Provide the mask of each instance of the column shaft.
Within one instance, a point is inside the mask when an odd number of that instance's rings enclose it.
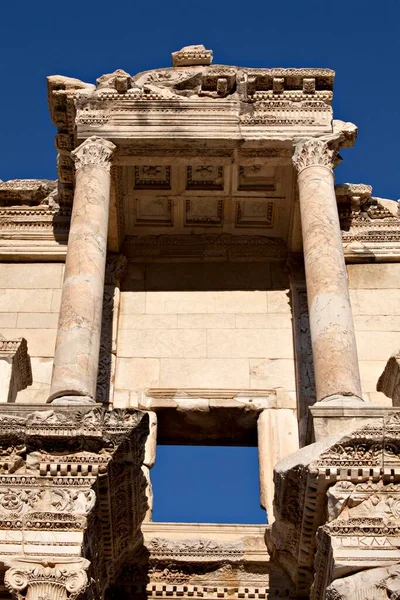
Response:
[[[314,139],[300,144],[295,153],[294,162],[299,172],[298,179],[307,290],[317,401],[328,400],[338,396],[349,396],[362,398],[354,327],[349,295],[347,274],[343,252],[342,241],[335,194],[332,166],[334,151],[329,149],[325,141]]]
[[[86,140],[73,153],[76,169],[76,177],[74,199],[70,228],[56,344],[49,402],[59,397],[66,401],[95,401],[97,376],[99,357],[105,268],[107,249],[107,240],[110,194],[110,162],[115,146],[110,141],[93,137]]]

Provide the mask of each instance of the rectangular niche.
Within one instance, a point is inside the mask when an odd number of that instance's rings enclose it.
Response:
[[[160,225],[165,225],[170,226],[173,224],[172,213],[172,202],[171,198],[164,196],[146,196],[136,199],[135,203],[136,207],[136,213],[135,224],[140,225],[151,225],[155,226]]]
[[[136,165],[134,168],[134,188],[138,190],[171,190],[171,167],[163,165]]]
[[[258,199],[254,198],[245,198],[237,201],[236,206],[236,227],[246,227],[271,228],[273,227],[274,213],[274,201],[269,201],[263,198]]]
[[[224,170],[222,166],[210,165],[199,165],[195,166],[187,166],[186,189],[189,190],[208,190],[223,191],[224,187]]]
[[[245,166],[241,165],[239,168],[238,181],[238,191],[276,191],[275,178],[275,168],[264,164],[254,164]]]
[[[186,198],[185,207],[185,226],[205,226],[210,225],[217,226],[222,225],[223,215],[223,198],[194,197]]]

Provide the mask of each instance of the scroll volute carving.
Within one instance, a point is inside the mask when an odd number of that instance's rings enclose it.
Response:
[[[9,568],[5,574],[5,586],[16,600],[75,600],[84,592],[88,585],[88,579],[86,571],[89,565],[89,561],[82,558],[59,558],[56,563],[30,559],[22,557],[17,557],[6,561]]]

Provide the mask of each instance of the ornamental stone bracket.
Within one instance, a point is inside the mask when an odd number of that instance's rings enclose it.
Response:
[[[357,598],[394,598],[391,588],[400,581],[400,412],[392,409],[382,409],[379,417],[366,418],[362,427],[346,434],[339,433],[306,447],[280,462],[275,468],[275,520],[268,542],[273,559],[284,568],[294,581],[297,596],[309,596],[313,600],[322,600],[328,587],[327,598],[332,599],[355,597],[351,592],[357,589]]]
[[[101,599],[127,561],[132,561],[142,546],[141,524],[147,511],[146,480],[142,470],[149,427],[147,414],[136,410],[118,410],[108,411],[99,405],[33,410],[31,406],[8,406],[3,407],[0,417],[0,561],[6,565],[5,586],[17,600],[37,600],[41,599],[74,600],[80,596]]]
[[[30,357],[27,350],[27,342],[25,338],[21,338],[13,340],[6,340],[0,333],[0,403],[15,402],[17,393],[32,384],[32,375]]]

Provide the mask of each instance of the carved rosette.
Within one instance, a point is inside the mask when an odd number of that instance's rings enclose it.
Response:
[[[6,571],[4,580],[6,589],[18,600],[24,600],[28,598],[32,600],[74,600],[88,587],[88,581],[86,570],[89,565],[89,561],[85,559],[74,558],[70,559],[61,559],[56,563],[47,563],[43,561],[34,561],[30,559],[17,558],[6,561],[10,568]]]
[[[112,156],[116,147],[112,142],[103,138],[97,136],[93,136],[88,138],[77,148],[71,154],[75,163],[75,170],[77,171],[83,167],[94,166],[102,168],[108,172],[110,172]]]
[[[328,143],[320,139],[310,139],[297,144],[293,158],[293,163],[298,172],[302,172],[305,168],[313,166],[321,166],[332,170],[337,160],[337,150],[329,148]]]

